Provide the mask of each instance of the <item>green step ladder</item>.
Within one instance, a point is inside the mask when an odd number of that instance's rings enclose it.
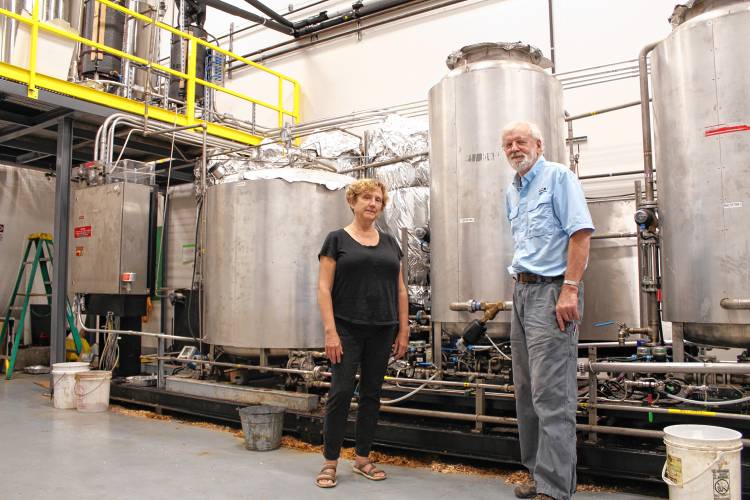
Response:
[[[52,264],[52,236],[47,233],[35,233],[28,236],[28,240],[17,277],[6,313],[0,334],[0,347],[5,340],[12,311],[21,309],[18,325],[12,336],[8,334],[6,355],[0,355],[5,361],[6,379],[11,380],[21,339],[23,335],[23,327],[31,296],[46,296],[48,305],[52,306],[52,292],[50,272],[47,263]],[[79,355],[82,350],[82,343],[75,323],[70,304],[66,297],[66,319],[74,340],[76,351]],[[33,286],[37,268],[40,270],[46,294],[32,294]],[[31,268],[25,293],[18,293],[25,267],[31,264]],[[18,296],[24,297],[22,306],[14,305]],[[32,250],[35,246],[33,260],[28,260]]]

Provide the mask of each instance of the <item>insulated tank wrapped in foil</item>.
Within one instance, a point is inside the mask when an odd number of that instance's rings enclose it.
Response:
[[[469,300],[494,301],[512,299],[512,280],[506,269],[512,260],[513,242],[505,211],[504,197],[515,173],[508,163],[500,145],[500,132],[509,122],[530,121],[539,125],[545,140],[544,155],[547,160],[565,163],[562,93],[560,83],[543,69],[550,65],[538,49],[519,43],[509,44],[483,43],[466,47],[449,56],[447,63],[450,71],[429,93],[431,190],[431,247],[432,320],[441,323],[444,331],[458,334],[466,323],[477,318],[474,313],[450,311],[449,303]],[[501,336],[509,334],[510,313],[502,312],[487,327],[491,334]]]

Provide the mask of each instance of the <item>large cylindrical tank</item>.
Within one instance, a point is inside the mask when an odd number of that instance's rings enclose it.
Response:
[[[664,320],[682,324],[685,339],[713,345],[747,347],[750,343],[750,310],[734,310],[722,308],[721,299],[750,299],[750,137],[750,60],[748,56],[748,38],[750,34],[750,2],[711,1],[696,2],[691,10],[679,6],[672,19],[675,30],[652,52],[653,104],[656,170],[658,175],[658,199],[662,236],[662,260]]]
[[[505,267],[511,264],[514,244],[505,211],[505,192],[515,173],[508,163],[500,145],[500,133],[504,126],[515,121],[530,121],[539,125],[545,140],[545,159],[565,163],[562,92],[559,82],[544,70],[548,63],[539,50],[524,44],[483,43],[466,47],[450,55],[447,62],[450,72],[429,92],[431,185],[430,195],[432,318],[450,333],[458,333],[465,323],[476,318],[476,314],[450,311],[449,304],[470,299],[492,301],[512,299],[512,280]],[[500,313],[487,329],[494,335],[508,335],[510,313]]]
[[[94,0],[85,0],[84,9],[83,37],[103,44],[111,48],[123,50],[123,39],[125,27],[125,17],[123,13]],[[82,45],[80,55],[80,71],[83,78],[93,78],[119,80],[121,71],[121,58],[88,46]]]
[[[171,39],[170,62],[170,68],[187,73],[189,48],[189,41],[186,39],[173,34]],[[180,100],[185,100],[187,93],[187,84],[185,80],[170,75],[169,98]],[[196,62],[196,75],[198,78],[205,79],[205,70],[207,50],[204,45],[196,44],[197,49]],[[185,32],[207,41],[208,35],[203,28],[195,26],[190,26],[185,28]],[[205,94],[205,86],[196,83],[195,90],[195,97],[196,101],[201,101]]]
[[[640,324],[640,297],[638,277],[638,250],[636,237],[627,235],[635,233],[636,227],[632,214],[636,211],[634,196],[624,196],[589,200],[588,206],[596,232],[591,242],[588,265],[584,275],[584,314],[581,322],[579,340],[584,341],[617,341],[619,322],[632,326]]]
[[[354,179],[343,175],[306,169],[285,168],[245,172],[249,179],[215,185],[208,188],[205,203],[204,313],[207,342],[221,346],[230,353],[243,354],[252,348],[321,348],[325,342],[317,301],[317,289],[319,265],[317,256],[327,233],[349,224],[352,214],[345,200],[344,188]]]

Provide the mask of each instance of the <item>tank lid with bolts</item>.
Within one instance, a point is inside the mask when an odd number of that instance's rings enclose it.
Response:
[[[538,66],[545,70],[552,66],[551,61],[543,56],[541,50],[533,46],[519,41],[506,43],[502,42],[487,42],[474,44],[463,47],[449,55],[446,60],[446,64],[451,71],[463,65],[468,65],[474,63],[488,61],[514,61],[527,62]]]
[[[689,0],[688,2],[676,5],[671,16],[670,15],[669,21],[673,29],[675,29],[685,22],[703,14],[735,4],[745,4],[745,7],[750,7],[750,3],[746,0]]]

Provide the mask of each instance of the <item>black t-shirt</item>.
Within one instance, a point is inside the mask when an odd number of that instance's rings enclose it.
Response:
[[[357,242],[342,228],[328,234],[324,242],[318,257],[325,256],[333,258],[336,262],[332,296],[334,317],[356,324],[387,325],[395,325],[399,323],[398,314],[398,278],[402,253],[395,239],[389,235],[379,231],[379,243],[374,246],[366,246]]]

